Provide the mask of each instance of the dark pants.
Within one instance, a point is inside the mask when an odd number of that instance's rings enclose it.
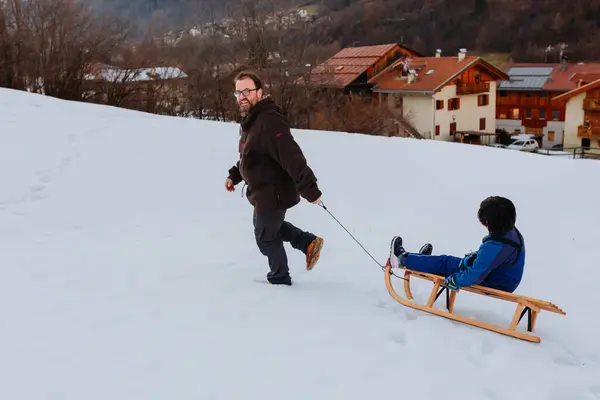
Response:
[[[405,264],[406,268],[417,271],[439,275],[446,277],[458,271],[460,263],[462,259],[458,257],[445,255],[426,255],[411,253],[406,256]]]
[[[314,234],[303,231],[285,220],[286,209],[272,211],[254,212],[253,220],[256,242],[261,253],[267,257],[270,271],[267,275],[267,279],[273,283],[289,283],[290,279],[288,263],[286,252],[284,248],[284,242],[289,242],[292,247],[305,253],[308,246],[316,237]]]

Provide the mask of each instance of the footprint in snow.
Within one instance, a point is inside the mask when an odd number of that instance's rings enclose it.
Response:
[[[374,306],[378,308],[384,309],[388,308],[389,304],[385,301],[381,299],[378,299]]]
[[[2,201],[0,201],[0,210],[3,210],[8,209],[12,206],[26,202],[25,201],[25,195],[21,195],[20,197],[12,197],[6,200]]]
[[[578,366],[576,367],[582,366],[583,363],[574,357],[567,355],[561,355],[553,358],[554,363],[558,365],[565,366]]]
[[[406,342],[406,334],[403,332],[395,332],[389,335],[389,339],[393,342],[397,344],[404,345]]]
[[[502,398],[502,397],[488,389],[481,393],[487,398],[491,400],[501,400]]]
[[[63,159],[59,165],[59,168],[62,170],[66,169],[71,163],[72,159],[71,157],[67,157]]]
[[[473,364],[481,366],[484,363],[488,356],[494,352],[494,348],[493,344],[489,338],[483,338],[482,340],[470,342],[467,349],[467,352],[469,359]]]
[[[30,188],[30,196],[33,201],[35,201],[43,199],[46,197],[44,193],[45,185],[39,184],[40,185],[35,185],[31,187]]]
[[[595,364],[597,361],[597,354],[590,354],[578,356],[571,351],[567,346],[563,345],[559,345],[558,351],[551,356],[554,363],[561,366],[574,367],[578,367],[583,366],[587,364]]]
[[[418,312],[414,311],[408,311],[404,313],[406,320],[413,321],[417,320],[419,317],[419,316]]]

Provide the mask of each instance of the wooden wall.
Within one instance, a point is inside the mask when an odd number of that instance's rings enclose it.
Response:
[[[593,127],[600,127],[600,88],[599,88],[588,91],[586,94],[584,102],[584,121],[589,121]]]
[[[483,68],[477,66],[473,68],[470,68],[462,73],[458,79],[458,83],[463,84],[472,84],[492,81],[496,79]],[[478,74],[479,78],[477,81],[477,75]]]
[[[545,126],[545,123],[541,124],[535,120],[554,121],[564,121],[566,108],[565,104],[552,103],[551,98],[561,93],[541,92],[500,91],[497,91],[496,99],[497,109],[496,118],[518,119],[522,120],[524,126],[528,126],[528,124]],[[513,118],[513,110],[518,108],[518,118]],[[531,115],[526,114],[528,109]]]

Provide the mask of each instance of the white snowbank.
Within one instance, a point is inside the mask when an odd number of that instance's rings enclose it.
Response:
[[[532,344],[401,307],[385,292],[382,272],[322,208],[304,202],[289,212],[289,220],[326,238],[321,260],[313,272],[305,272],[303,255],[288,248],[294,287],[274,287],[253,282],[267,273],[267,264],[253,240],[252,211],[239,189],[232,195],[222,188],[227,169],[237,160],[237,125],[155,116],[113,108],[68,102],[0,88],[0,398],[28,400],[233,399],[371,399],[397,397],[416,399],[600,399],[600,323],[597,318],[600,229],[599,198],[600,164],[596,161],[564,159],[469,145],[298,130],[295,134],[317,175],[329,210],[383,263],[393,234],[402,234],[409,249],[416,251],[425,240],[434,243],[434,252],[461,255],[477,248],[485,232],[475,217],[480,200],[492,194],[506,195],[517,203],[518,225],[527,242],[527,261],[524,279],[517,292],[551,301],[566,311],[566,316],[542,312],[536,326],[543,343]],[[458,313],[497,323],[509,323],[514,305],[468,293],[459,294],[455,309]],[[431,286],[416,280],[414,294],[423,301]]]

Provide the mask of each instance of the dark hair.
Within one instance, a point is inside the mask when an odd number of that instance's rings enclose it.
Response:
[[[249,71],[240,71],[242,72],[238,73],[234,79],[234,85],[238,81],[242,79],[248,78],[252,80],[254,82],[256,89],[261,89],[262,87],[262,82],[260,78],[256,73]]]
[[[516,221],[516,210],[514,204],[509,199],[499,196],[490,196],[481,202],[478,212],[478,218],[481,223],[487,226],[490,233],[503,235],[513,229]]]

